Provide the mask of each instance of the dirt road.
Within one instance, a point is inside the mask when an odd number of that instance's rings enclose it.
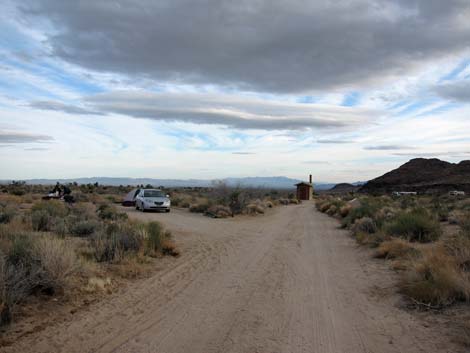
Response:
[[[442,333],[435,328],[427,328],[415,317],[396,307],[397,295],[390,289],[393,275],[383,263],[374,262],[364,249],[359,249],[345,232],[338,229],[336,221],[315,211],[311,202],[296,206],[279,207],[264,216],[218,220],[175,210],[169,214],[142,214],[130,210],[131,217],[160,220],[175,233],[184,255],[175,260],[168,260],[163,269],[151,278],[139,281],[107,300],[78,313],[65,323],[58,323],[9,347],[8,352],[135,352],[184,353],[241,352],[245,353],[304,352],[326,353],[385,352],[457,352],[456,348],[441,339]]]

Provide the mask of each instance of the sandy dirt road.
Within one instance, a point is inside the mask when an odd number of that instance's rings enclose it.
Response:
[[[131,217],[149,220],[159,220],[174,232],[183,254],[180,258],[168,261],[164,267],[152,277],[135,283],[110,298],[74,315],[69,321],[51,326],[36,335],[29,336],[5,350],[9,352],[132,352],[187,353],[238,352],[248,353],[303,352],[328,353],[383,352],[458,352],[457,348],[442,340],[442,334],[434,328],[426,327],[414,316],[395,306],[398,296],[390,289],[394,275],[381,263],[375,262],[364,249],[359,249],[345,232],[338,229],[337,221],[315,211],[312,202],[300,205],[276,208],[265,216],[217,220],[176,210],[169,214],[145,214],[129,211]]]

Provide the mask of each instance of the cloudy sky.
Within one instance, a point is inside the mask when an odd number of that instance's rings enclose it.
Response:
[[[311,172],[316,180],[333,182],[366,180],[379,175],[415,157],[435,157],[456,162],[470,157],[470,0],[309,0],[163,0],[75,1],[49,0],[7,1],[2,4],[0,22],[0,179],[115,176],[170,178],[216,178],[244,176],[284,176],[303,178]]]

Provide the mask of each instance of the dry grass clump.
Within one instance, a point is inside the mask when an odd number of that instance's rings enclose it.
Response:
[[[205,213],[208,216],[215,218],[225,218],[231,216],[232,216],[232,212],[229,207],[222,205],[214,205],[210,207],[209,207]]]
[[[326,215],[327,214],[331,216],[334,216],[338,211],[338,210],[337,206],[336,206],[332,204],[326,211]]]
[[[468,273],[460,271],[455,259],[445,250],[443,246],[436,246],[427,249],[423,252],[421,257],[416,258],[410,262],[408,269],[404,272],[401,280],[399,284],[400,290],[406,295],[418,303],[423,305],[442,306],[448,305],[458,300],[464,300],[468,301],[470,298],[470,285]]]
[[[387,239],[387,236],[382,233],[383,232],[374,233],[360,232],[356,232],[354,235],[355,238],[357,243],[361,245],[364,245],[369,247],[374,248],[378,247],[383,241]]]
[[[195,213],[202,213],[206,212],[209,208],[210,207],[209,203],[194,203],[196,204],[191,204],[189,208],[189,211]]]
[[[80,264],[73,250],[61,239],[48,235],[42,235],[31,233],[16,234],[10,233],[7,237],[2,239],[2,248],[0,252],[0,325],[7,324],[11,321],[13,310],[16,304],[20,303],[29,295],[36,292],[51,294],[63,291],[66,286],[68,277],[80,269]]]
[[[342,206],[339,211],[340,216],[343,218],[347,217],[352,208],[352,206],[348,204],[347,204],[343,206]]]
[[[261,204],[257,203],[250,203],[252,204],[248,204],[245,208],[245,213],[252,215],[260,214],[264,214],[265,212],[264,208]]]
[[[375,254],[375,258],[394,259],[406,258],[419,255],[419,251],[408,241],[400,238],[392,238],[381,243],[378,247]]]
[[[369,234],[376,233],[378,229],[376,224],[374,220],[372,218],[368,217],[362,217],[364,218],[357,219],[354,223],[352,227],[353,234],[359,233],[360,232]]]
[[[6,224],[12,221],[16,214],[17,214],[17,210],[12,205],[0,203],[0,224]]]
[[[80,264],[74,250],[63,240],[50,236],[43,236],[34,241],[31,252],[33,261],[39,264],[41,273],[41,285],[54,291],[61,290],[66,286],[67,278],[74,273],[80,268]]]

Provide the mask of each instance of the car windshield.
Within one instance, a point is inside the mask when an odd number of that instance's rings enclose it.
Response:
[[[145,190],[144,193],[144,197],[165,197],[165,195],[162,191],[158,190]]]

